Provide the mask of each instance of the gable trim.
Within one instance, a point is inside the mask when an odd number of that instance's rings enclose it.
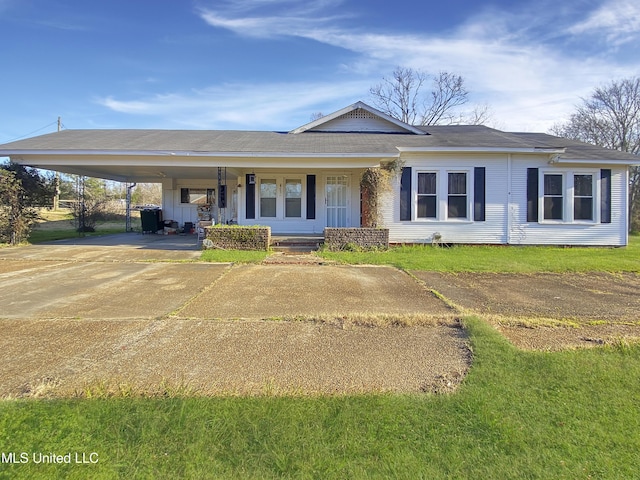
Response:
[[[427,135],[427,132],[405,123],[378,110],[360,101],[349,106],[299,127],[289,132],[291,134],[297,134],[305,132],[336,119],[341,116],[359,109],[364,110],[376,116],[405,130],[409,133],[420,135]]]

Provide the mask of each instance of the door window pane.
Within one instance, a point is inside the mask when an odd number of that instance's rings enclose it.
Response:
[[[325,189],[326,197],[326,215],[328,227],[347,227],[347,204],[348,178],[345,176],[329,176],[326,180],[326,185]]]

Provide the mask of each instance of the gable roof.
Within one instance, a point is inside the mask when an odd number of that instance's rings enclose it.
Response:
[[[470,154],[543,154],[552,163],[604,165],[640,165],[640,158],[634,155],[540,133],[510,133],[479,125],[410,126],[391,118],[361,102],[357,103],[289,132],[255,131],[169,130],[66,130],[0,145],[0,157],[9,156],[12,161],[40,168],[123,181],[157,181],[158,177],[200,178],[213,174],[211,169],[218,166],[288,168],[367,168],[412,153],[430,155],[453,153]]]
[[[293,134],[297,134],[305,132],[355,132],[364,133],[368,132],[375,133],[409,133],[419,135],[425,135],[427,132],[416,127],[405,123],[382,112],[368,105],[360,101],[328,115],[322,117],[289,132]]]

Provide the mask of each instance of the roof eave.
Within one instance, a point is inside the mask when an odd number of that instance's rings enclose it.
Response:
[[[400,153],[512,153],[535,154],[540,154],[559,155],[565,153],[565,149],[550,148],[546,149],[541,148],[519,147],[457,147],[396,147]]]
[[[92,157],[105,156],[128,157],[132,156],[145,157],[211,157],[244,158],[248,157],[255,158],[266,158],[270,159],[277,158],[369,158],[374,159],[394,157],[398,156],[398,152],[369,153],[356,152],[348,153],[284,152],[213,152],[191,151],[159,151],[137,150],[12,150],[0,151],[0,156],[5,156],[13,158],[21,158],[29,156],[49,157]]]
[[[568,165],[586,164],[589,165],[611,165],[634,166],[640,166],[640,158],[636,161],[629,160],[615,159],[608,159],[604,158],[600,159],[568,158],[563,158],[560,156],[556,158],[555,157],[550,160],[549,164]]]

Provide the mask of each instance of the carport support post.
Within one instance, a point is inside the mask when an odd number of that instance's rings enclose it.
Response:
[[[133,183],[131,184],[127,184],[126,205],[126,229],[125,227],[126,232],[132,232],[131,219],[131,207],[132,189],[138,184]]]

